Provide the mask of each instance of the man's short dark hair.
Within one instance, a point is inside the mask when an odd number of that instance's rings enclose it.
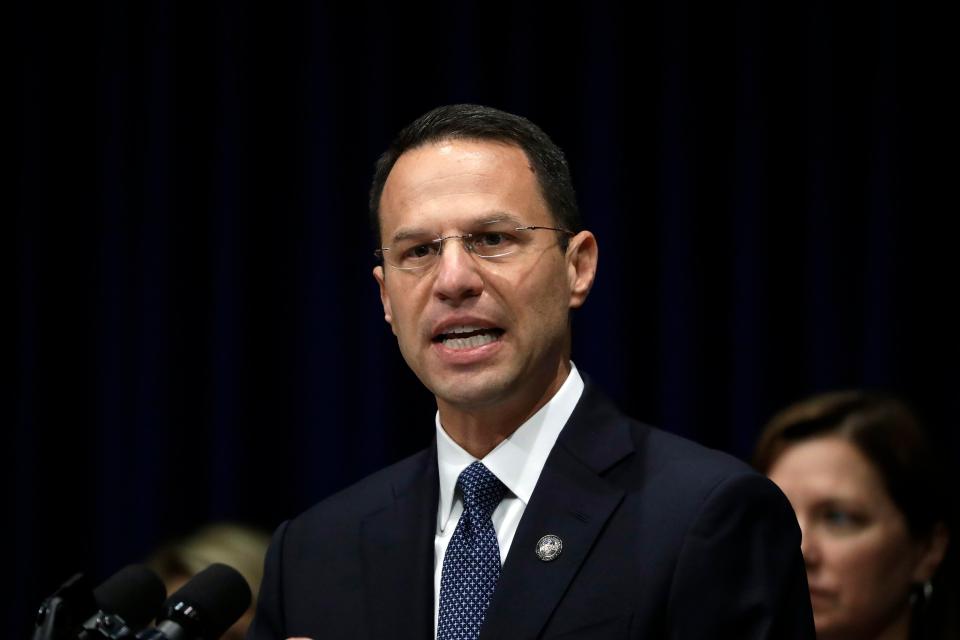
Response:
[[[581,221],[567,161],[561,149],[536,125],[525,118],[486,106],[467,104],[441,106],[421,116],[400,131],[387,150],[377,159],[369,200],[370,223],[380,238],[379,210],[381,197],[387,177],[400,156],[407,151],[432,143],[448,140],[487,140],[516,145],[524,151],[536,175],[540,191],[557,226],[575,232],[581,231]]]

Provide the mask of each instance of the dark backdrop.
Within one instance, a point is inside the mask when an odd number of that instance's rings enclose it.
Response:
[[[550,4],[462,1],[411,6],[362,0],[347,3],[151,2],[15,3],[7,12],[14,57],[8,140],[17,164],[6,207],[12,220],[14,383],[4,449],[13,590],[5,629],[24,638],[31,609],[73,571],[84,570],[101,579],[170,538],[209,520],[236,519],[271,529],[309,504],[427,443],[433,432],[433,400],[404,366],[378,304],[364,203],[372,163],[401,125],[442,102],[481,102],[526,115],[542,126],[568,153],[584,215],[600,241],[602,265],[592,298],[575,319],[575,361],[632,415],[745,458],[761,426],[778,407],[817,390],[866,386],[902,394],[924,415],[951,462],[958,463],[957,266],[946,220],[956,215],[950,172],[935,160],[942,145],[937,88],[946,82],[934,14],[886,2],[711,3],[706,9],[681,2]]]

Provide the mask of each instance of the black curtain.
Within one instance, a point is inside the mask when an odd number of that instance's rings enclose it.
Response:
[[[864,5],[823,1],[784,3],[589,2],[575,5],[461,1],[434,4],[193,2],[149,1],[66,4],[19,1],[7,11],[13,54],[10,140],[16,165],[11,196],[15,373],[5,459],[13,573],[5,623],[11,637],[26,637],[35,605],[75,570],[103,578],[170,538],[211,520],[240,520],[270,529],[326,495],[423,446],[432,437],[434,404],[403,362],[383,318],[371,271],[375,244],[366,222],[366,192],[374,160],[401,126],[439,103],[478,102],[521,113],[541,125],[569,154],[583,214],[601,245],[600,277],[586,307],[575,316],[574,361],[633,416],[745,458],[759,430],[778,407],[819,390],[865,386],[902,395],[921,412],[950,462],[959,462],[957,263],[948,220],[956,215],[939,89],[951,83],[937,13],[884,0]]]

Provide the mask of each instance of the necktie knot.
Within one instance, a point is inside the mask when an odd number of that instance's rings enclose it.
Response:
[[[506,486],[480,462],[476,461],[469,466],[460,474],[457,483],[463,497],[464,509],[473,516],[477,516],[484,520],[489,518],[506,493]]]

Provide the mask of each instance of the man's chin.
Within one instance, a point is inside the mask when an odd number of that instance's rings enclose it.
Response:
[[[494,406],[504,401],[511,388],[516,388],[516,383],[511,383],[498,377],[477,375],[475,372],[463,375],[453,375],[440,378],[427,385],[435,395],[439,404],[443,404],[463,410],[478,410]]]

